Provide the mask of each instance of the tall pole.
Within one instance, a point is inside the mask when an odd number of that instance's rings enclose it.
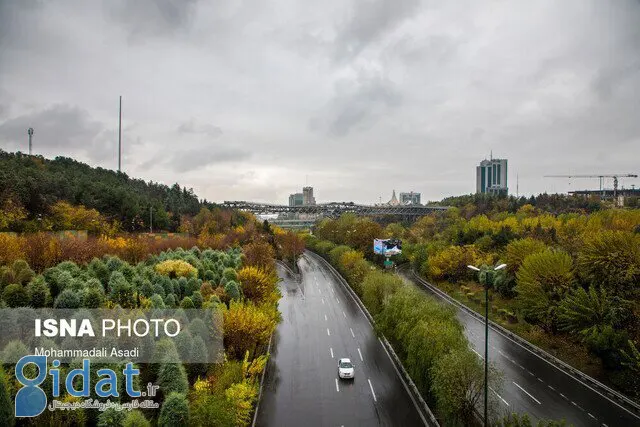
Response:
[[[121,170],[121,129],[122,109],[122,96],[120,96],[119,99],[119,134],[118,155],[118,172],[122,171]]]
[[[34,131],[34,129],[30,127],[29,129],[28,127],[29,146],[28,147],[29,151],[29,155],[32,155],[32,138]]]
[[[489,284],[485,282],[485,341],[484,376],[484,426],[487,427],[488,425],[488,312],[489,314],[488,305],[488,292]],[[493,276],[490,277],[493,279]]]
[[[150,206],[150,231],[151,235],[153,233],[152,224],[153,219],[152,214],[152,206]]]

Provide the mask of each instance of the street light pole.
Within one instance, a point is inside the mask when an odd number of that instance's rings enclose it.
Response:
[[[488,307],[488,295],[489,283],[485,281],[484,287],[485,289],[485,346],[484,369],[484,426],[487,427],[488,425],[488,332],[489,320],[488,316],[489,312]],[[501,264],[492,270],[494,271],[498,271],[505,268],[507,264]],[[466,266],[473,271],[480,272],[480,268],[470,265]],[[493,281],[493,274],[490,279]]]

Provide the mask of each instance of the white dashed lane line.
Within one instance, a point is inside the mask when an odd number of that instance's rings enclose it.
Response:
[[[377,402],[377,400],[372,384],[370,379],[368,379],[368,381],[372,394],[374,402]]]
[[[362,361],[363,361],[363,357],[361,352],[360,349],[361,348],[357,348],[358,353],[361,360]]]
[[[541,404],[542,403],[538,400],[519,385],[516,382],[512,381],[512,383],[526,394],[532,399],[539,404]]]
[[[334,357],[333,349],[331,347],[330,350],[331,358],[335,358]]]
[[[351,327],[350,330],[350,331],[353,338],[355,338],[354,332],[353,331]]]

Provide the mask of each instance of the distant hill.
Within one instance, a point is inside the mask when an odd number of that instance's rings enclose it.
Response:
[[[0,150],[0,210],[21,209],[27,216],[24,221],[16,222],[9,228],[13,231],[21,231],[30,220],[34,224],[38,219],[50,214],[51,207],[59,201],[65,201],[73,205],[82,205],[89,209],[95,209],[110,221],[117,220],[125,231],[145,230],[149,228],[149,210],[153,208],[153,228],[174,231],[179,227],[181,215],[196,215],[203,205],[192,189],[182,188],[176,183],[172,186],[131,178],[127,174],[101,168],[93,168],[88,165],[66,157],[57,157],[52,160],[39,156],[31,156],[21,153],[11,153]]]

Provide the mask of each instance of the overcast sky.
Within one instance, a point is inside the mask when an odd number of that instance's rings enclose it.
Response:
[[[68,156],[105,168],[117,169],[118,96],[123,95],[123,170],[131,176],[194,188],[199,197],[211,200],[252,200],[284,203],[307,182],[315,187],[317,201],[346,200],[370,203],[389,200],[392,190],[422,192],[423,201],[475,192],[475,166],[490,155],[509,159],[509,190],[515,194],[518,173],[520,194],[564,191],[598,186],[598,180],[544,179],[545,174],[592,173],[640,173],[640,0],[506,1],[337,0],[316,1],[126,0],[0,0],[0,149],[27,151],[27,127],[34,127],[34,152],[49,157]],[[640,180],[626,179],[621,184],[640,186]]]

